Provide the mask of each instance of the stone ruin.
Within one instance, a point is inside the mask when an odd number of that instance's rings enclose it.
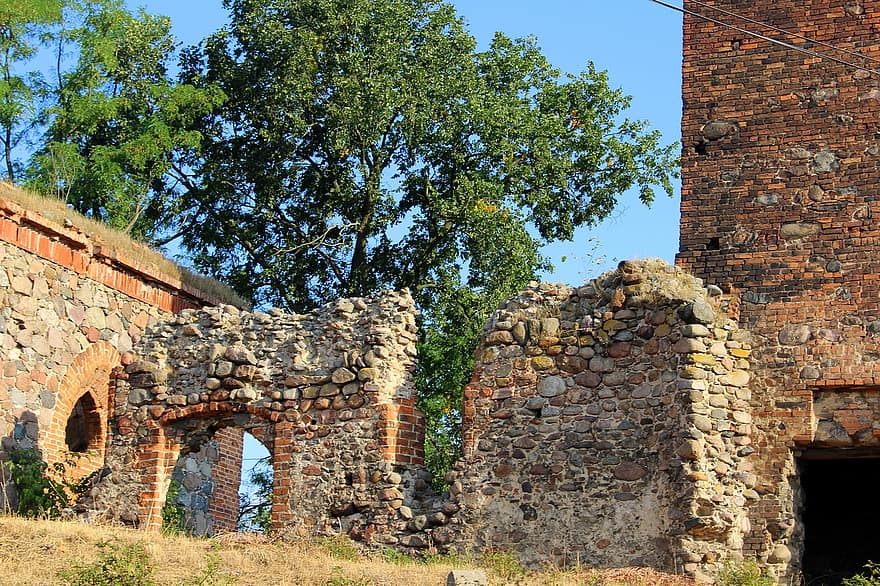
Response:
[[[724,563],[752,557],[781,581],[827,568],[852,572],[879,550],[872,488],[880,478],[880,268],[876,253],[880,94],[873,74],[766,44],[690,14],[685,19],[682,220],[677,269],[656,261],[629,261],[578,288],[538,283],[500,306],[485,327],[473,378],[464,391],[463,456],[447,477],[449,493],[434,494],[422,461],[423,422],[412,387],[416,337],[414,307],[406,291],[336,302],[305,315],[253,312],[229,304],[83,234],[5,199],[0,202],[0,408],[2,447],[38,447],[49,463],[79,452],[82,473],[98,472],[81,514],[155,529],[172,475],[181,481],[188,526],[200,535],[234,528],[244,431],[268,447],[274,467],[273,527],[294,538],[341,532],[370,548],[398,547],[407,551],[508,549],[530,564],[644,565],[682,571],[708,581]],[[880,25],[880,1],[686,2],[689,11],[719,7],[869,55],[880,51],[872,31]]]
[[[641,564],[696,572],[740,545],[748,526],[745,505],[753,497],[748,335],[729,318],[730,298],[709,294],[698,280],[660,261],[626,262],[617,270],[576,289],[560,285],[537,285],[502,305],[486,326],[473,379],[464,392],[464,457],[448,475],[449,493],[434,494],[423,464],[424,421],[416,406],[411,373],[416,363],[415,308],[407,292],[388,292],[369,299],[343,299],[305,315],[253,312],[226,304],[213,305],[173,283],[83,238],[83,263],[67,262],[74,243],[71,232],[7,201],[2,203],[3,264],[2,411],[6,425],[4,446],[39,446],[50,463],[73,451],[87,455],[81,473],[98,472],[78,509],[85,518],[110,519],[145,528],[158,528],[172,475],[179,474],[189,529],[201,535],[234,528],[242,456],[241,433],[249,432],[269,449],[274,470],[272,529],[291,538],[343,533],[371,548],[398,547],[408,551],[510,549],[528,563]],[[163,295],[145,295],[151,286]]]

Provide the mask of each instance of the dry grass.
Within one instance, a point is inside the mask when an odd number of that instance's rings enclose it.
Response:
[[[142,544],[154,563],[156,583],[163,585],[178,585],[206,574],[209,556],[217,553],[219,561],[218,575],[230,577],[236,585],[258,585],[269,584],[310,586],[437,585],[445,584],[448,573],[456,567],[461,568],[469,564],[441,559],[431,563],[403,560],[395,562],[346,554],[350,551],[330,545],[304,545],[276,543],[261,536],[230,535],[211,540],[151,534],[119,527],[86,525],[75,522],[26,520],[18,517],[0,516],[0,585],[39,585],[64,583],[58,573],[95,561],[101,549],[100,544],[107,542],[123,545]],[[526,586],[550,584],[563,586],[581,584],[593,586],[693,586],[692,580],[641,568],[598,571],[587,570],[554,571],[516,576],[490,566],[487,570],[492,585],[515,584]]]
[[[161,253],[133,240],[126,234],[97,221],[88,218],[68,207],[60,199],[44,196],[22,189],[7,182],[0,182],[0,199],[8,199],[27,209],[35,212],[57,224],[75,229],[93,241],[99,240],[103,246],[121,251],[126,256],[146,265],[156,268],[159,272],[179,280],[191,287],[215,297],[226,303],[246,308],[249,305],[227,286],[215,280],[196,274],[166,258]]]

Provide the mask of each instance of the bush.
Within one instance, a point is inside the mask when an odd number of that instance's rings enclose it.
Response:
[[[55,463],[51,467],[43,460],[40,452],[33,448],[14,448],[7,452],[10,477],[15,486],[18,496],[17,513],[23,516],[58,518],[63,510],[70,505],[75,496],[83,493],[89,485],[92,475],[76,481],[68,480],[69,473],[76,467],[79,454],[70,453],[64,461]]]
[[[880,564],[869,562],[864,567],[864,571],[849,578],[846,578],[841,581],[841,586],[880,586]]]
[[[71,586],[154,586],[153,565],[149,555],[141,544],[120,545],[108,542],[98,544],[102,551],[99,555],[98,560],[85,566],[79,566],[69,571],[62,572],[59,576]]]
[[[726,562],[716,577],[716,586],[773,586],[777,583],[772,578],[763,575],[762,570],[754,559],[749,559],[739,563]]]

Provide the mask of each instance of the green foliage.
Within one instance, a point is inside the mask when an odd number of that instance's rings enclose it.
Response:
[[[361,554],[347,535],[335,535],[328,537],[321,537],[314,540],[315,545],[326,551],[332,557],[346,561],[353,561],[360,558]]]
[[[325,586],[374,586],[376,582],[365,577],[359,578],[355,578],[347,577],[343,568],[337,566],[332,568],[331,573],[331,577],[325,582]]]
[[[97,560],[91,564],[83,565],[61,573],[60,577],[71,586],[149,586],[155,584],[153,577],[153,562],[142,544],[138,543],[126,545],[109,542],[103,542],[98,545],[101,550]]]
[[[863,572],[848,578],[844,578],[841,582],[841,586],[880,586],[880,564],[869,562],[864,567]]]
[[[14,149],[26,141],[35,129],[39,116],[39,88],[43,78],[37,72],[20,72],[39,49],[46,31],[61,21],[63,0],[19,0],[0,4],[0,145],[3,149],[6,179],[14,180],[20,172],[21,165],[14,157]]]
[[[486,550],[481,557],[481,565],[506,582],[510,582],[527,575],[528,571],[522,564],[514,553],[506,550]]]
[[[167,75],[168,62],[176,44],[170,33],[170,21],[165,17],[129,13],[121,0],[86,0],[68,3],[65,27],[55,31],[54,40],[60,52],[77,56],[72,66],[55,72],[58,85],[44,88],[50,104],[42,113],[48,125],[45,141],[30,162],[27,174],[28,186],[46,194],[56,195],[81,212],[141,239],[153,238],[179,205],[165,183],[176,162],[197,147],[201,136],[187,127],[217,104],[223,96],[209,86],[201,90],[173,82]]]
[[[166,534],[175,535],[183,532],[183,527],[184,507],[177,501],[180,490],[180,482],[176,479],[172,479],[167,492],[165,504],[161,510],[162,524],[162,531]]]
[[[764,575],[756,560],[752,559],[747,559],[740,563],[726,562],[719,571],[715,583],[718,586],[772,586],[777,583],[771,578]]]
[[[7,452],[10,477],[14,484],[18,495],[18,504],[17,513],[23,516],[34,517],[58,518],[64,509],[70,505],[73,497],[84,492],[91,479],[91,475],[75,481],[69,479],[69,472],[75,468],[77,459],[80,455],[72,453],[63,461],[57,462],[50,468],[43,459],[39,450],[32,448],[16,448]]]
[[[611,214],[619,194],[633,186],[649,204],[657,187],[670,194],[677,161],[675,145],[662,146],[659,134],[643,123],[625,118],[630,97],[610,86],[607,75],[588,63],[585,72],[566,76],[549,64],[532,38],[511,39],[499,33],[483,52],[450,5],[430,0],[230,0],[231,24],[183,56],[183,82],[205,89],[215,83],[228,99],[197,126],[205,139],[187,177],[181,178],[191,207],[181,216],[186,246],[198,269],[222,279],[257,305],[273,305],[301,312],[341,296],[363,296],[388,288],[411,288],[422,313],[418,386],[429,427],[428,463],[438,480],[458,454],[461,389],[470,373],[478,335],[490,311],[549,266],[539,251],[546,242],[573,238],[575,228],[592,225]]]
[[[274,475],[270,456],[266,456],[256,462],[249,475],[249,484],[254,488],[253,492],[239,492],[239,511],[237,525],[239,531],[254,531],[267,534],[271,531],[271,511],[272,507]]]

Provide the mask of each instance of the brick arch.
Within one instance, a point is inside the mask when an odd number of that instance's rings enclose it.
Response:
[[[75,476],[84,476],[100,468],[104,463],[108,433],[108,415],[110,411],[111,394],[110,389],[113,370],[120,365],[121,354],[110,344],[102,341],[93,344],[74,359],[66,371],[58,392],[50,426],[41,434],[40,443],[44,450],[46,460],[50,465],[65,460],[68,454],[66,439],[67,423],[78,401],[87,395],[91,407],[93,403],[95,418],[92,422],[96,427],[94,436],[89,443],[87,452],[76,460]]]
[[[162,527],[161,511],[164,506],[174,467],[181,453],[183,435],[175,430],[175,425],[194,419],[221,424],[226,422],[232,414],[247,413],[272,426],[274,438],[260,437],[260,441],[269,447],[275,473],[274,495],[272,513],[273,526],[280,527],[292,517],[287,508],[289,484],[286,480],[290,463],[290,453],[295,434],[307,434],[305,426],[288,421],[283,414],[261,407],[229,401],[225,401],[178,408],[168,411],[149,426],[149,442],[140,447],[137,459],[143,482],[139,499],[139,526],[155,530]],[[246,427],[227,423],[217,431],[231,429],[242,432]]]

